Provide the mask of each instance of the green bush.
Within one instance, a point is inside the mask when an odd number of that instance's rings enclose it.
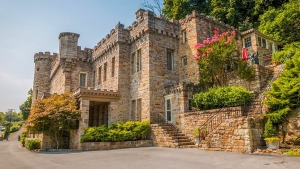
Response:
[[[250,91],[240,86],[226,86],[222,87],[211,88],[206,92],[202,92],[194,95],[192,105],[199,108],[203,110],[205,110],[224,107],[225,106],[238,106],[242,105],[246,102],[250,101],[252,97]]]
[[[285,154],[295,156],[300,156],[300,151],[298,150],[299,151],[295,150],[289,150],[286,152],[283,153]]]
[[[119,141],[132,141],[137,140],[146,139],[147,136],[150,130],[150,123],[149,121],[137,122],[129,121],[124,123],[120,122],[115,124],[111,124],[111,128],[106,128],[105,126],[95,127],[90,127],[86,129],[84,135],[81,136],[81,142],[101,142],[110,141],[114,142]]]
[[[12,133],[18,131],[20,129],[20,125],[19,127],[18,123],[12,123],[14,124],[10,127],[10,131],[8,132]]]
[[[41,140],[36,138],[25,138],[25,147],[30,150],[36,149],[40,149],[40,146]]]
[[[24,148],[25,144],[25,138],[27,137],[28,133],[28,131],[26,130],[24,130],[21,135],[20,137],[20,141]]]

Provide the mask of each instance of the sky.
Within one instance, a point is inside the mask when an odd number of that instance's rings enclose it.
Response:
[[[83,49],[85,47],[92,48],[113,29],[118,22],[124,24],[125,28],[131,25],[136,18],[134,13],[141,7],[144,0],[0,0],[0,112],[5,112],[9,109],[14,109],[17,113],[19,110],[19,106],[27,99],[29,90],[33,85],[34,62],[33,58],[35,53],[48,51],[58,53],[59,42],[58,37],[60,32],[72,32],[80,34],[78,45]],[[153,1],[148,0],[149,4]]]

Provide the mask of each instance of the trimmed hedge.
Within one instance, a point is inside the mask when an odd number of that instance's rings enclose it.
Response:
[[[238,106],[242,105],[246,102],[250,101],[252,98],[250,91],[243,87],[239,86],[226,86],[222,87],[211,88],[206,92],[202,92],[194,95],[193,97],[192,106],[204,110],[219,108],[226,106]]]
[[[18,131],[20,129],[20,125],[19,127],[18,123],[12,123],[14,124],[10,127],[10,131],[8,132],[12,133]]]
[[[41,140],[36,138],[25,138],[25,147],[30,150],[36,149],[40,149],[40,146]]]
[[[25,146],[25,140],[28,134],[29,134],[27,130],[24,130],[21,135],[20,137],[20,141],[23,147]]]
[[[81,137],[81,142],[107,142],[128,141],[132,141],[146,139],[147,136],[150,130],[150,122],[148,121],[138,122],[130,121],[129,121],[124,123],[120,122],[115,124],[112,124],[110,128],[104,127],[106,126],[94,127],[90,127],[86,129],[84,134]]]

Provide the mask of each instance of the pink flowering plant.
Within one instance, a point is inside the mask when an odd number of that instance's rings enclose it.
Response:
[[[236,40],[236,33],[235,31],[219,33],[219,30],[215,30],[213,38],[207,38],[201,43],[196,44],[195,47],[197,51],[196,55],[194,57],[197,61],[198,59],[200,78],[200,83],[208,87],[221,86],[227,85],[228,79],[230,75],[238,75],[244,79],[247,65],[247,63],[243,61],[240,56],[239,58],[238,43]],[[227,73],[230,71],[232,73]],[[247,71],[251,71],[250,69]]]

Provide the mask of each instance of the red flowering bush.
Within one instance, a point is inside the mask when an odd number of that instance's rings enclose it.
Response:
[[[219,30],[215,30],[213,38],[208,38],[201,43],[195,45],[197,52],[194,57],[197,61],[198,59],[200,78],[200,84],[205,84],[206,87],[221,86],[227,85],[229,78],[229,74],[226,72],[232,72],[231,75],[234,74],[238,75],[242,78],[250,79],[249,76],[254,76],[254,71],[247,67],[247,63],[242,61],[241,57],[239,57],[238,44],[236,40],[236,33],[234,30],[230,32],[224,32],[221,34],[219,34]]]

